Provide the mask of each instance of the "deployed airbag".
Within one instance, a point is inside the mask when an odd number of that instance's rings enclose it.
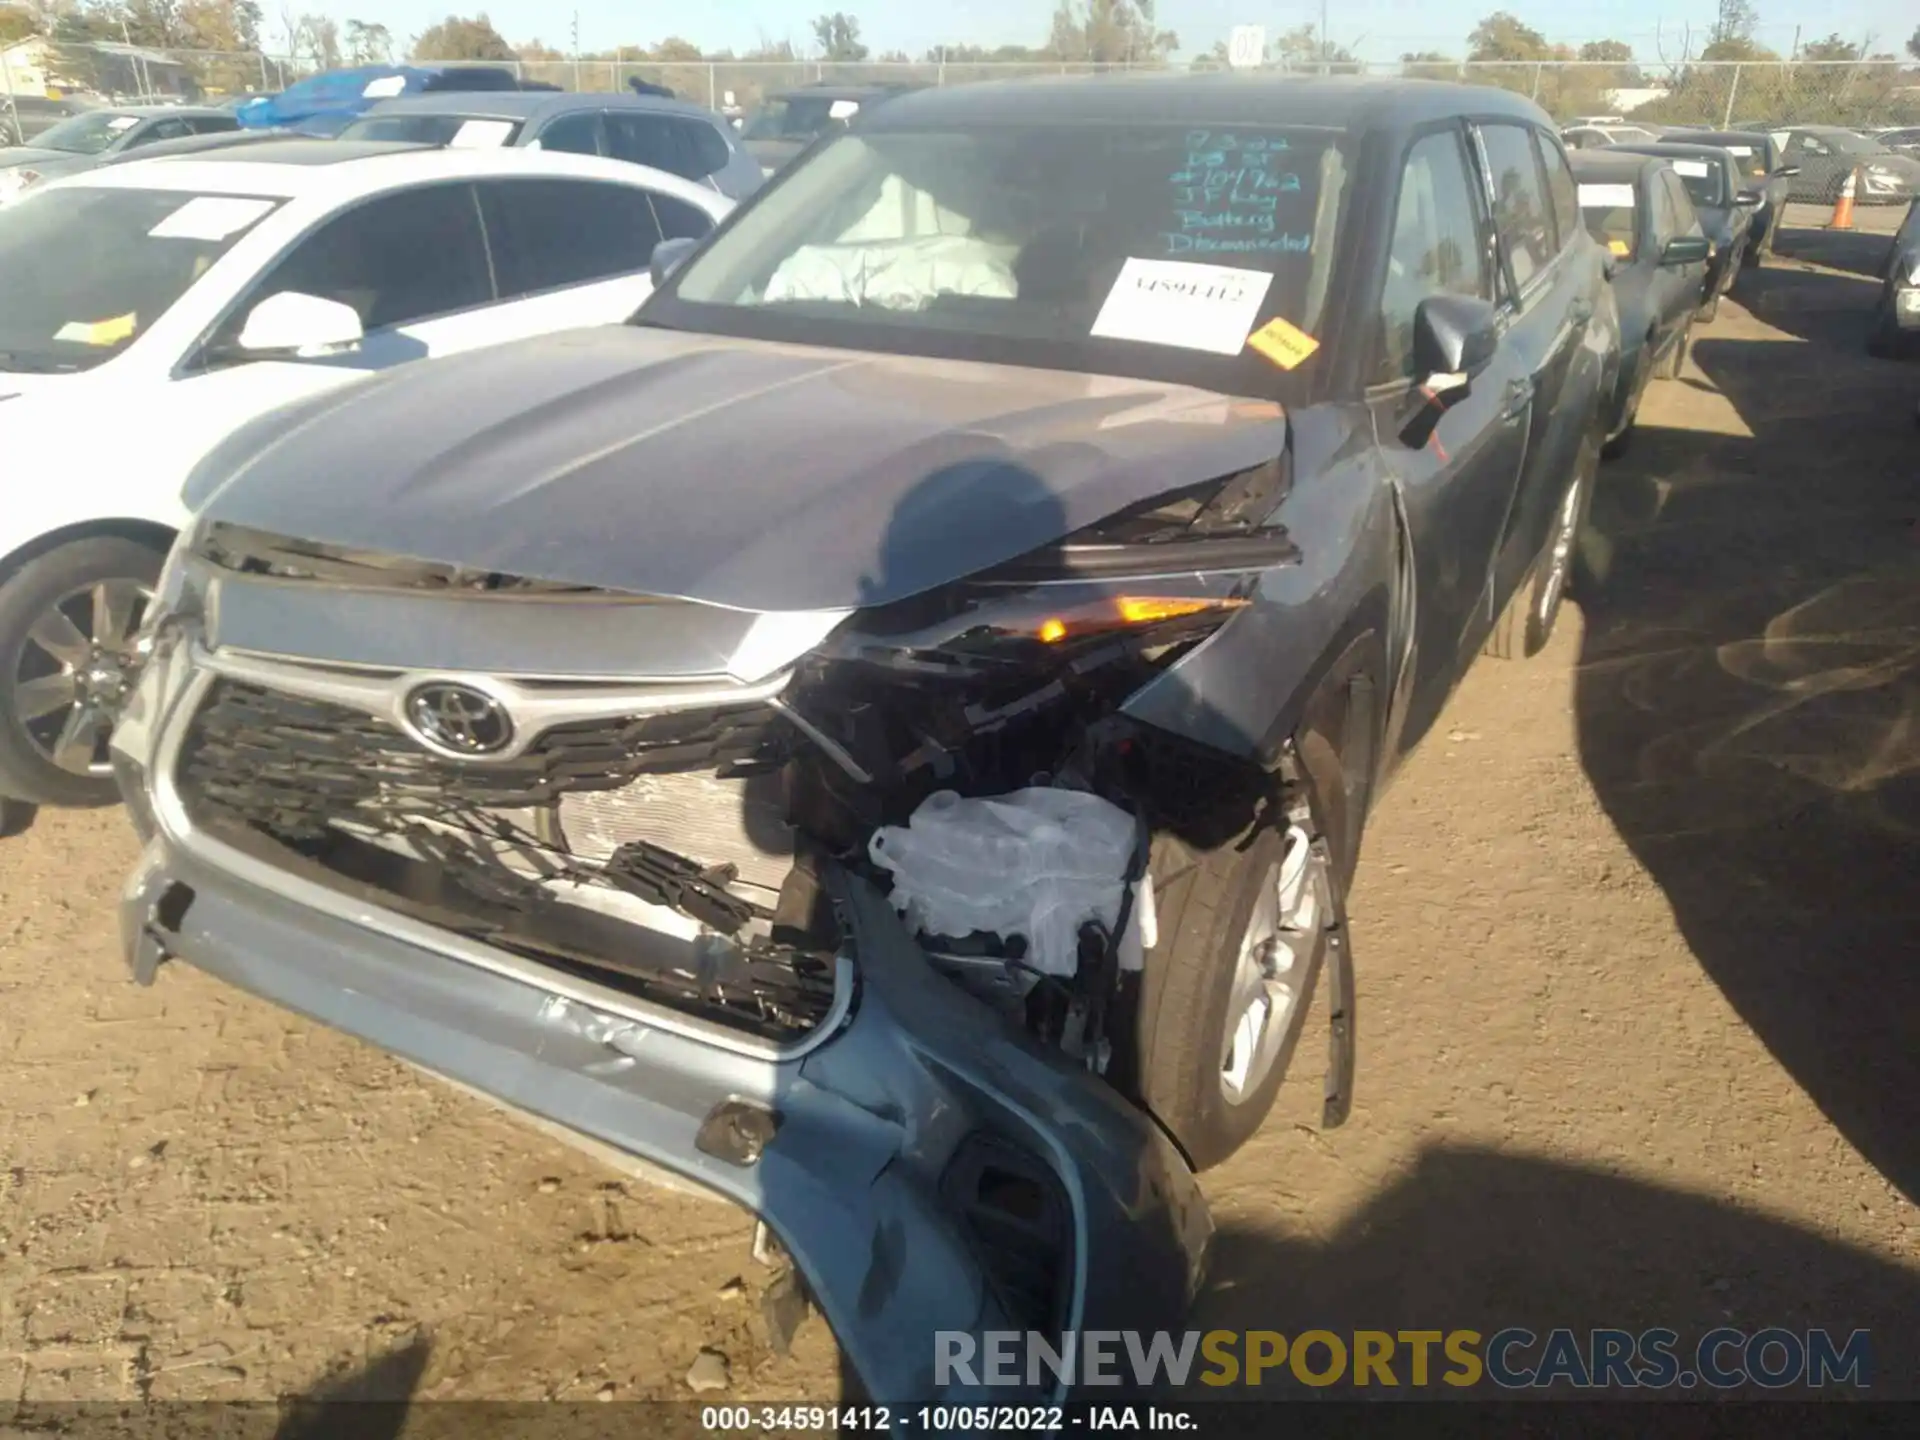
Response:
[[[878,828],[869,842],[870,859],[893,875],[893,906],[920,935],[961,938],[981,932],[1026,940],[1025,962],[1045,974],[1071,978],[1078,964],[1080,927],[1095,920],[1110,932],[1117,926],[1139,833],[1133,815],[1095,794],[1055,788],[1030,788],[997,797],[969,799],[947,790],[930,795],[903,826]],[[1141,877],[1118,952],[1122,969],[1142,969],[1144,949],[1154,944],[1151,881]]]
[[[1011,267],[1013,247],[993,245],[970,235],[938,235],[874,242],[807,246],[797,251],[779,266],[769,281],[764,299],[769,302],[816,300],[910,310],[920,308],[942,294],[1014,299],[1018,288]]]

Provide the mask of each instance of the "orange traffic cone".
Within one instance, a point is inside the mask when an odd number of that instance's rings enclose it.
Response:
[[[1838,194],[1832,216],[1827,228],[1834,230],[1850,230],[1855,228],[1854,221],[1857,169],[1848,173]]]

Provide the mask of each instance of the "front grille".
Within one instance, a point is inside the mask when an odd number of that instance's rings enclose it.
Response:
[[[191,724],[174,778],[193,822],[284,868],[430,924],[576,975],[776,1040],[807,1033],[831,1011],[835,928],[776,924],[776,909],[795,862],[755,851],[745,866],[727,848],[738,838],[780,839],[765,803],[730,826],[715,811],[730,793],[762,795],[778,780],[791,732],[777,710],[757,702],[554,727],[511,762],[464,763],[434,755],[393,725],[352,708],[224,679],[215,682]],[[696,941],[620,917],[622,898],[673,909],[704,927]],[[651,785],[670,803],[653,812],[644,802]]]
[[[777,767],[785,722],[764,702],[554,727],[523,755],[508,761],[469,765],[435,755],[398,728],[352,708],[225,680],[218,682],[194,721],[180,780],[188,802],[255,824],[287,838],[315,838],[341,818],[387,823],[438,816],[455,809],[522,810],[543,808],[572,793],[621,790],[642,776],[705,771],[726,778]]]

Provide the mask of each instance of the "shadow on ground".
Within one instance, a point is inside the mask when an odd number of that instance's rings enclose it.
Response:
[[[1195,1313],[1194,1328],[1301,1330],[1478,1330],[1484,1338],[1515,1325],[1544,1336],[1552,1328],[1673,1329],[1680,1337],[1675,1354],[1690,1367],[1694,1343],[1717,1327],[1833,1330],[1842,1342],[1855,1328],[1869,1329],[1875,1365],[1871,1391],[1877,1399],[1919,1396],[1912,1318],[1920,1309],[1920,1275],[1783,1222],[1613,1174],[1479,1149],[1432,1148],[1367,1207],[1329,1237],[1287,1243],[1261,1233],[1227,1230],[1218,1237],[1210,1271],[1216,1278]],[[1463,1391],[1436,1382],[1421,1394],[1485,1399],[1502,1393],[1486,1384]],[[1249,1397],[1310,1393],[1284,1373]],[[1395,1377],[1407,1395],[1411,1378],[1403,1349]],[[1513,1351],[1516,1363],[1539,1360],[1538,1345]],[[1350,1398],[1357,1392],[1342,1384],[1319,1393]],[[1574,1392],[1562,1384],[1542,1393],[1566,1398]],[[1432,1376],[1444,1371],[1436,1348]]]
[[[1611,566],[1603,588],[1590,598],[1576,701],[1583,763],[1614,824],[1665,892],[1694,955],[1748,1024],[1853,1145],[1909,1198],[1920,1198],[1920,721],[1920,553],[1911,524],[1920,496],[1920,438],[1912,423],[1920,370],[1862,358],[1854,309],[1869,287],[1846,277],[1782,268],[1757,277],[1755,313],[1803,341],[1733,339],[1699,331],[1693,356],[1752,436],[1642,427],[1634,455],[1610,473],[1595,509],[1595,539]]]

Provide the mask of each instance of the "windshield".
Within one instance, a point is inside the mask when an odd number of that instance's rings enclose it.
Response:
[[[101,154],[140,123],[140,117],[108,112],[89,112],[59,122],[35,137],[33,143],[35,147],[85,155]]]
[[[857,133],[836,139],[746,210],[641,311],[639,321],[782,340],[1125,375],[1257,395],[1271,394],[1280,373],[1310,361],[1322,322],[1348,168],[1340,137],[1328,131],[1251,126],[1204,130],[1164,125],[988,127],[958,131]]]
[[[451,115],[409,115],[363,117],[347,127],[339,138],[356,141],[398,142],[478,148],[493,148],[512,144],[521,130],[521,122]]]
[[[47,188],[0,210],[0,275],[7,277],[7,303],[0,307],[0,371],[62,372],[91,369],[122,351],[157,321],[201,275],[251,227],[280,204],[275,200],[100,187]]]
[[[1630,183],[1583,183],[1578,184],[1578,199],[1584,224],[1590,235],[1613,255],[1624,260],[1632,260],[1637,252],[1636,198],[1634,185]]]

